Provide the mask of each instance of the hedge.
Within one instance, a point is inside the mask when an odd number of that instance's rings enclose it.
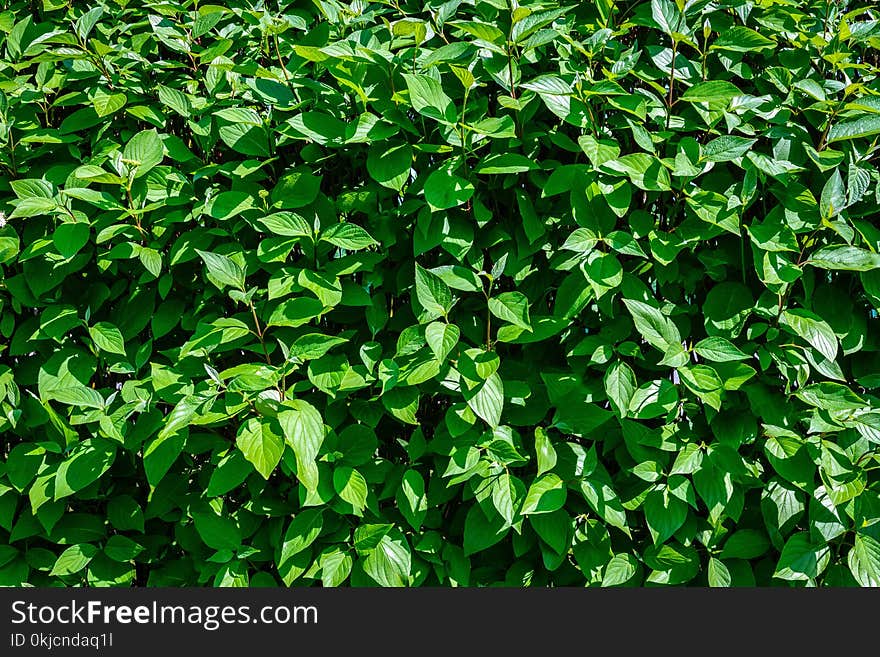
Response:
[[[181,1],[15,2],[0,14],[0,584],[70,586],[801,586],[880,585],[880,249],[878,151],[880,132],[880,12],[870,0],[545,0],[229,2],[224,6]]]

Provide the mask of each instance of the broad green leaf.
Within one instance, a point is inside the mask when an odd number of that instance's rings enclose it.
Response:
[[[735,97],[742,95],[742,91],[736,86],[729,82],[721,80],[713,80],[696,84],[688,89],[682,94],[681,99],[689,102],[700,103],[704,102],[713,105],[725,106]]]
[[[702,149],[703,157],[710,162],[724,162],[733,160],[742,156],[751,149],[756,140],[732,135],[723,135],[708,142]]]
[[[777,44],[775,41],[766,37],[754,30],[744,26],[734,26],[723,31],[719,36],[711,45],[711,49],[718,49],[736,52],[741,52],[758,51],[775,48]]]
[[[831,326],[815,314],[805,310],[795,309],[784,311],[780,317],[780,322],[806,341],[826,358],[832,361],[836,358],[838,349],[838,340]]]
[[[139,178],[143,176],[156,166],[161,163],[164,157],[164,147],[157,131],[152,129],[142,131],[134,135],[126,144],[123,151],[123,160],[133,169],[133,178]]]
[[[828,132],[827,139],[828,143],[831,143],[865,137],[869,137],[880,133],[880,115],[876,114],[865,114],[865,115],[840,121],[831,126]]]
[[[259,219],[260,223],[273,234],[289,237],[312,237],[312,229],[303,217],[293,212],[278,212]]]
[[[847,557],[847,563],[853,576],[862,587],[880,587],[880,543],[874,538],[866,534],[856,533],[853,546],[849,551]]]
[[[383,151],[377,148],[371,148],[367,158],[366,167],[371,177],[385,187],[398,191],[402,189],[409,179],[413,160],[413,152],[409,145],[401,144]]]
[[[725,542],[721,554],[721,558],[749,559],[753,559],[766,553],[770,545],[769,541],[765,534],[757,530],[751,529],[741,529],[730,535]]]
[[[535,449],[537,457],[538,476],[553,469],[557,462],[557,454],[547,433],[542,427],[536,427],[535,432]]]
[[[488,304],[490,312],[498,318],[511,323],[527,331],[532,331],[529,315],[529,302],[526,296],[518,292],[503,292],[489,299]]]
[[[615,555],[607,565],[601,583],[603,587],[619,586],[625,584],[630,583],[637,574],[639,570],[639,563],[637,558],[631,554],[626,553]]]
[[[426,74],[403,74],[409,93],[409,100],[416,111],[430,118],[448,123],[454,123],[457,119],[455,106],[450,98],[444,93],[441,83]]]
[[[443,322],[433,322],[425,327],[425,337],[428,345],[439,362],[443,363],[458,343],[460,336],[460,329],[455,324],[447,324]]]
[[[651,10],[654,24],[667,34],[671,36],[680,34],[686,30],[685,20],[684,16],[676,4],[673,0],[651,0]]]
[[[831,270],[856,271],[867,271],[880,269],[880,254],[857,247],[841,245],[824,247],[813,253],[806,262],[816,267]]]
[[[230,258],[221,254],[195,249],[196,253],[201,257],[207,267],[208,273],[221,287],[228,286],[239,289],[244,289],[244,271]]]
[[[320,239],[347,250],[354,251],[361,250],[379,243],[369,235],[366,230],[356,224],[344,222],[333,225],[321,233]]]
[[[437,210],[443,210],[459,206],[471,199],[475,191],[473,184],[464,178],[438,170],[429,175],[424,184],[424,197],[431,207]]]
[[[72,495],[86,487],[103,476],[112,465],[117,455],[117,447],[113,442],[97,437],[92,437],[78,444],[58,467],[55,474],[54,491],[54,496],[56,500]]]
[[[370,550],[363,561],[364,571],[378,584],[385,587],[401,587],[409,585],[409,579],[412,566],[412,558],[409,546],[403,536],[396,532],[392,534],[383,535],[377,546]]]
[[[558,476],[552,473],[548,473],[541,476],[532,483],[528,490],[520,513],[524,515],[533,514],[548,513],[561,509],[566,500],[566,489],[564,484]]]
[[[283,439],[273,431],[271,424],[265,420],[261,421],[255,418],[251,418],[239,428],[236,444],[246,458],[264,478],[268,479],[280,461],[283,452],[284,444]]]
[[[413,469],[408,469],[404,474],[396,495],[396,502],[401,513],[414,530],[420,530],[428,510],[428,504],[424,479],[420,473]]]
[[[334,487],[340,498],[353,506],[357,515],[362,515],[366,505],[368,490],[368,485],[362,474],[356,470],[347,466],[335,468],[333,476]]]
[[[280,556],[278,560],[279,566],[305,550],[317,539],[323,528],[323,510],[319,508],[302,510],[294,516],[287,528],[281,547]]]
[[[687,517],[688,509],[686,504],[666,491],[654,490],[647,495],[644,504],[645,519],[656,543],[664,543],[681,527]]]
[[[76,544],[68,547],[60,554],[51,569],[50,576],[62,575],[63,576],[76,574],[83,570],[91,561],[98,552],[98,548],[90,544]]]
[[[281,425],[286,443],[291,446],[296,457],[297,469],[297,476],[306,488],[314,490],[318,486],[317,473],[314,464],[324,439],[324,423],[319,411],[306,400],[296,399],[285,403],[278,415],[278,420]]]
[[[606,370],[604,381],[605,392],[619,417],[626,417],[628,407],[637,386],[635,375],[631,367],[622,361],[617,361]]]
[[[477,415],[488,423],[492,428],[496,428],[500,423],[504,402],[504,389],[502,380],[497,372],[492,374],[483,382],[471,389],[463,392],[468,405]]]
[[[806,532],[799,532],[794,534],[788,539],[783,548],[773,576],[781,579],[794,581],[815,580],[828,566],[830,559],[830,548],[826,545],[818,545],[811,542],[810,538]]]
[[[115,326],[107,322],[99,322],[89,328],[89,333],[95,345],[101,350],[110,353],[118,354],[124,356],[126,355],[124,340],[120,330]]]
[[[728,362],[748,359],[748,355],[743,352],[727,339],[719,336],[711,336],[700,341],[694,347],[694,351],[701,357],[714,362]]]
[[[847,206],[846,192],[842,178],[838,170],[836,168],[824,185],[821,194],[819,207],[821,215],[823,219],[829,219],[839,214]]]
[[[664,352],[672,345],[679,344],[681,340],[679,331],[669,318],[664,315],[659,309],[642,302],[630,299],[623,299],[624,304],[631,314],[636,327],[640,334],[648,343]]]
[[[425,269],[416,262],[415,269],[415,292],[419,303],[427,315],[427,319],[434,319],[441,316],[445,317],[452,308],[453,300],[452,293],[448,285],[434,273]]]

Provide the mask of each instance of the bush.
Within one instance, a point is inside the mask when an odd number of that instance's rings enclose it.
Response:
[[[188,2],[44,3],[7,2],[0,70],[0,224],[0,333],[0,584],[73,585],[768,585],[880,585],[880,396],[880,230],[877,226],[880,22],[872,2],[616,1],[335,2],[204,5]]]

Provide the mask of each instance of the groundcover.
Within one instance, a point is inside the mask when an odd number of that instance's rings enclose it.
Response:
[[[878,174],[880,10],[870,0],[667,0],[375,2],[66,2],[4,2],[0,22],[0,585],[79,586],[827,586],[880,584],[880,383]]]

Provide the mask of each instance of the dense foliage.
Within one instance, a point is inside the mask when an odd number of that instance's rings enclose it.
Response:
[[[877,224],[880,12],[870,0],[551,0],[519,4],[516,0],[247,2],[68,2],[6,2],[0,17],[0,335],[0,584],[85,585],[809,585],[880,585],[880,228]]]

